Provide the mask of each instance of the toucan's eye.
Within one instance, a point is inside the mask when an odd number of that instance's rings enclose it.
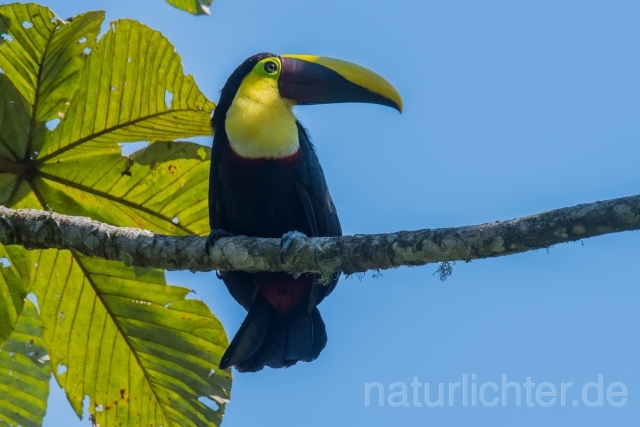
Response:
[[[269,61],[264,64],[264,69],[267,73],[272,74],[276,73],[278,69],[278,67],[276,63],[272,61]]]

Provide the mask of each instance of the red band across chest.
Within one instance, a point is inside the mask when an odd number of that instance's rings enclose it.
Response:
[[[259,164],[269,163],[290,164],[295,162],[299,160],[301,155],[299,149],[294,153],[284,157],[276,158],[260,158],[244,157],[239,154],[227,143],[227,150],[231,159],[235,162],[239,163],[261,165]]]

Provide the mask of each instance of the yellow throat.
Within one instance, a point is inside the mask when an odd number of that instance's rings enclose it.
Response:
[[[292,110],[294,102],[290,100],[281,98],[278,88],[277,76],[268,76],[261,72],[262,66],[260,62],[243,80],[226,115],[225,128],[231,147],[238,155],[248,158],[282,158],[295,153],[299,147],[298,133],[295,117]]]

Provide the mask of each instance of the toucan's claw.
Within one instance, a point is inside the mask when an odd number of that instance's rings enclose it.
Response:
[[[285,256],[288,252],[295,239],[300,238],[307,238],[306,234],[296,231],[291,231],[284,234],[281,239],[281,250],[280,254],[281,262],[284,263],[285,261]],[[294,278],[298,278],[299,274],[294,276]]]
[[[210,233],[205,244],[205,251],[208,257],[210,254],[210,248],[212,248],[217,240],[221,238],[228,237],[232,237],[232,234],[222,229],[213,229]]]

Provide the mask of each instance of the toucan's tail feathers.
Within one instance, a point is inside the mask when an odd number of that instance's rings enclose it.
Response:
[[[257,295],[245,319],[222,358],[220,364],[222,370],[234,365],[239,372],[256,372],[267,366],[274,368],[290,367],[299,361],[309,362],[316,359],[324,348],[327,341],[326,329],[317,307],[310,312],[302,305],[290,315],[284,315],[276,311],[261,297]]]

